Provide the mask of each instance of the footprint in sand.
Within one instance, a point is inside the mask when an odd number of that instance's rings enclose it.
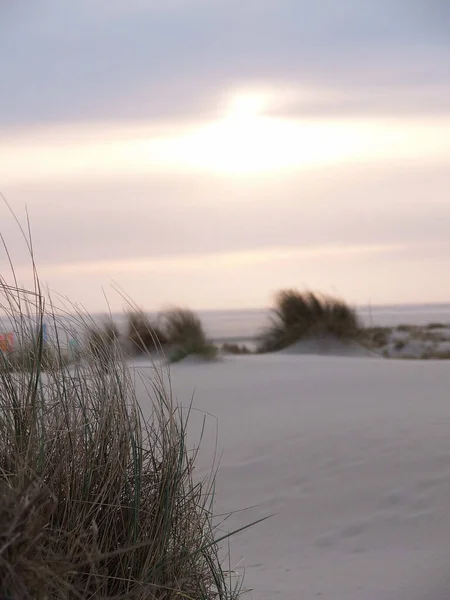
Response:
[[[315,540],[314,544],[319,547],[330,547],[339,542],[345,539],[355,538],[364,532],[367,523],[359,522],[357,523],[352,523],[342,528],[320,536]]]
[[[334,533],[324,534],[315,539],[314,545],[318,547],[325,548],[333,546],[335,543],[339,541],[339,536],[335,531]]]
[[[365,528],[366,524],[364,523],[353,523],[343,528],[340,533],[341,537],[345,538],[349,538],[356,537],[361,534],[362,534]]]
[[[407,495],[405,491],[400,489],[390,491],[385,497],[381,498],[376,507],[381,510],[389,509],[398,507],[400,505],[405,503],[407,499]]]
[[[439,485],[439,481],[434,479],[426,479],[416,485],[408,491],[404,489],[397,489],[393,490],[379,500],[377,508],[386,515],[395,516],[409,519],[413,519],[424,516],[431,511],[431,503],[430,494],[432,494],[433,488]]]

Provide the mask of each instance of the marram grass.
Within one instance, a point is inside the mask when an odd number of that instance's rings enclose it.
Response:
[[[359,339],[361,335],[361,327],[355,310],[341,300],[330,296],[322,295],[311,292],[301,292],[294,289],[288,289],[278,292],[275,301],[275,307],[272,311],[270,324],[260,335],[258,341],[258,352],[268,352],[280,350],[289,346],[302,339],[312,336],[330,335],[346,341]]]
[[[223,566],[220,544],[228,536],[219,530],[214,517],[214,472],[207,480],[197,481],[193,474],[197,452],[189,450],[186,443],[187,415],[173,401],[168,383],[162,371],[155,369],[144,387],[148,390],[147,406],[151,406],[151,418],[144,417],[137,399],[132,375],[113,339],[93,346],[74,364],[69,364],[62,346],[57,312],[47,308],[36,277],[32,293],[0,283],[1,309],[15,333],[18,344],[15,353],[0,352],[0,594],[19,600],[95,599],[172,600],[228,600],[240,597],[241,582],[230,576],[228,565]],[[44,341],[43,321],[53,324],[52,343]],[[95,340],[91,324],[80,316],[80,324],[89,329],[90,341]],[[15,362],[19,356],[26,356],[19,365]]]

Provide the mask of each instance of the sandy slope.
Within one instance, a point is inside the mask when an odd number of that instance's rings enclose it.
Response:
[[[280,354],[287,354],[320,355],[356,357],[381,357],[381,354],[366,348],[357,342],[341,340],[333,336],[318,336],[303,339],[280,351]]]
[[[246,584],[254,589],[249,598],[292,600],[318,598],[338,600],[443,600],[450,597],[450,365],[446,362],[389,361],[367,358],[279,355],[229,357],[216,364],[179,364],[172,367],[173,387],[178,399],[187,404],[195,389],[195,407],[219,418],[219,447],[223,452],[218,483],[218,511],[232,511],[256,504],[257,508],[233,516],[226,526],[232,528],[274,512],[274,518],[238,535],[233,542],[233,560],[246,559]],[[209,461],[214,447],[215,420],[210,417],[200,459],[199,476]],[[192,436],[198,435],[202,412],[193,414]]]

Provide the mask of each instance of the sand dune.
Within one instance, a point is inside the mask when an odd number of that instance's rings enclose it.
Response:
[[[353,341],[345,341],[332,336],[318,336],[303,339],[288,347],[279,352],[280,354],[297,355],[295,354],[310,355],[348,356],[357,357],[370,357],[374,358],[379,356],[377,353]]]
[[[450,597],[450,369],[446,361],[390,361],[377,359],[277,354],[261,356],[229,357],[212,364],[178,364],[172,367],[173,390],[180,402],[187,404],[195,391],[195,409],[191,422],[191,440],[198,438],[204,412],[217,416],[219,427],[218,449],[223,452],[219,473],[217,510],[224,513],[258,505],[249,511],[234,514],[225,524],[230,529],[275,512],[274,518],[236,536],[232,545],[234,562],[246,559],[246,585],[254,589],[249,598],[291,600],[318,598],[340,600],[441,600]],[[216,419],[209,416],[198,467],[199,477],[208,471],[215,445]]]

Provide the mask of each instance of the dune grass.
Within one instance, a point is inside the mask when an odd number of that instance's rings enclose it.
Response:
[[[217,355],[217,349],[207,338],[200,319],[194,312],[188,309],[174,308],[162,313],[163,330],[170,348],[169,358],[173,363],[191,355],[199,356],[205,359],[214,359]]]
[[[342,300],[329,296],[321,295],[311,292],[301,292],[291,289],[279,291],[276,297],[275,306],[271,315],[271,323],[261,334],[258,339],[258,352],[265,352],[277,351],[289,346],[300,340],[311,336],[322,335],[331,335],[343,340],[351,340],[359,337],[361,329],[355,310],[350,307]]]
[[[85,330],[85,341],[87,353],[89,357],[105,365],[107,364],[110,356],[114,351],[114,347],[119,339],[119,331],[112,319],[108,319],[100,325],[92,325],[81,328]],[[47,344],[45,348],[49,348]]]
[[[191,355],[196,355],[206,359],[214,359],[218,353],[217,348],[207,338],[200,319],[192,310],[181,308],[173,308],[160,314],[157,320],[153,322],[141,311],[131,311],[128,315],[128,329],[127,338],[131,345],[131,353],[138,355],[156,351],[166,355],[170,362],[177,362]]]
[[[375,326],[373,327],[364,328],[362,333],[365,340],[370,348],[379,349],[384,347],[388,345],[391,336],[394,328],[388,327]]]
[[[26,369],[16,369],[10,354],[0,352],[0,595],[23,600],[101,599],[106,600],[231,600],[240,596],[240,588],[222,568],[220,542],[229,535],[222,533],[214,516],[214,471],[206,480],[198,481],[193,476],[197,450],[189,451],[186,439],[188,413],[173,402],[168,379],[156,367],[144,384],[149,415],[144,415],[137,398],[133,375],[122,358],[120,345],[114,344],[115,332],[105,327],[94,330],[88,318],[80,324],[87,327],[91,350],[90,359],[71,366],[61,360],[43,362],[46,351],[61,357],[60,324],[52,307],[48,311],[35,274],[36,287],[31,293],[0,281],[0,309],[5,312],[21,346],[31,348]],[[168,318],[174,340],[190,322],[193,339],[202,347],[207,341],[195,338],[199,323],[184,313],[176,313]],[[53,343],[45,342],[43,334],[43,321],[54,327]]]
[[[402,324],[400,324],[395,327],[395,328],[397,331],[405,333],[411,333],[415,332],[418,328],[418,326],[416,325]]]
[[[430,330],[437,329],[445,329],[449,327],[448,323],[447,325],[441,322],[431,322],[426,325],[426,328]]]
[[[167,337],[157,322],[151,322],[144,312],[140,311],[129,311],[127,317],[127,335],[128,339],[131,344],[131,352],[134,354],[141,354],[149,352],[161,351],[167,343]]]
[[[241,355],[245,355],[252,354],[251,350],[244,344],[240,344],[227,342],[221,345],[221,351],[226,354]]]

